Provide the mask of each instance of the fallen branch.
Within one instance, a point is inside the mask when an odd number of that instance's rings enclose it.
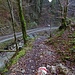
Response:
[[[15,51],[9,50],[0,50],[0,52],[17,52],[14,50]]]

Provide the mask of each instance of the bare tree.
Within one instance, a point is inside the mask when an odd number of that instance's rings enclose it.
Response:
[[[62,2],[59,0],[58,0],[60,5],[61,11],[61,27],[60,25],[59,29],[66,29],[67,23],[67,18],[68,6],[68,0],[66,0],[64,5],[60,3]]]
[[[15,28],[15,24],[16,24],[14,20],[14,18],[13,7],[10,1],[11,0],[7,0],[9,9],[10,11],[11,18],[12,24],[14,35],[15,42],[16,46],[16,52],[18,52],[17,39],[16,40]]]

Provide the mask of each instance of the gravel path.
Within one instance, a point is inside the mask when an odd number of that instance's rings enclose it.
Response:
[[[49,30],[50,28],[48,27],[42,27],[44,28],[39,28],[28,30],[27,29],[27,33],[28,35],[40,32]],[[14,34],[9,34],[11,35],[0,36],[0,43],[10,40],[14,38]],[[20,33],[16,33],[16,36],[17,38],[22,36],[22,32],[18,32]],[[51,29],[53,30],[58,29],[58,27],[52,27]]]

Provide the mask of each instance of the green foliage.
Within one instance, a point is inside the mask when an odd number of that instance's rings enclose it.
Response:
[[[61,14],[59,12],[57,12],[61,10],[60,4],[58,0],[52,0],[51,5],[52,10],[55,10],[53,12],[57,14]]]
[[[69,60],[71,58],[68,56],[64,56],[62,59],[63,62],[65,62],[65,60]]]
[[[75,31],[72,35],[71,33],[71,36],[75,37]],[[74,38],[73,40],[75,40]]]
[[[52,2],[51,3],[53,7],[55,6],[56,2],[56,0],[52,0]]]
[[[71,45],[75,45],[75,32],[67,37],[72,38],[69,42]]]
[[[35,22],[30,22],[29,24],[28,22],[28,27],[26,28],[30,28],[29,29],[37,27],[37,23]]]
[[[70,50],[72,53],[75,52],[75,47],[74,45],[71,49],[70,47]]]
[[[71,44],[74,45],[75,45],[75,39],[74,41],[70,41]]]
[[[70,19],[72,20],[70,21],[75,23],[75,17],[71,17]]]
[[[69,25],[71,24],[71,19],[70,18],[66,18],[66,22],[68,26]]]
[[[61,31],[56,31],[54,34],[55,34],[55,36],[51,38],[50,38],[46,41],[47,44],[51,44],[54,45],[56,48],[58,44],[57,44],[57,42],[60,42],[61,40],[58,40],[58,37],[61,37],[64,32],[64,30],[61,30]],[[56,40],[57,39],[57,40]]]
[[[54,43],[53,38],[49,38],[46,42],[48,44],[53,44],[54,46]]]
[[[74,39],[75,35],[75,32],[67,36],[70,38],[74,38],[70,41],[75,41],[75,37]]]
[[[59,32],[55,35],[58,37],[59,37],[64,33],[64,29],[60,31],[57,31]]]

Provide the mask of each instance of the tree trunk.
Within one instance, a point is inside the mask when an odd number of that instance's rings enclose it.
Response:
[[[64,7],[64,11],[62,6],[60,0],[58,0],[61,8],[61,26],[59,27],[60,31],[62,29],[66,29],[66,25],[67,25],[66,21],[67,17],[67,10],[68,0],[66,1],[66,5]]]
[[[19,11],[19,15],[21,23],[22,32],[23,36],[24,44],[26,44],[27,35],[26,32],[26,24],[23,13],[22,4],[22,0],[17,0],[18,4]]]
[[[15,42],[16,46],[16,54],[18,52],[17,39],[16,40],[15,28],[15,24],[16,24],[14,20],[14,19],[13,6],[11,4],[10,0],[7,0],[10,11],[11,18],[12,24],[14,35]]]
[[[38,17],[40,18],[42,12],[42,8],[43,0],[40,0],[40,7],[39,5],[40,11]]]
[[[64,7],[64,18],[66,22],[67,16],[67,10],[68,0],[66,0],[66,5]]]
[[[38,1],[34,0],[34,11],[37,12],[37,9],[36,11],[37,8],[36,9],[37,4],[37,2]]]

